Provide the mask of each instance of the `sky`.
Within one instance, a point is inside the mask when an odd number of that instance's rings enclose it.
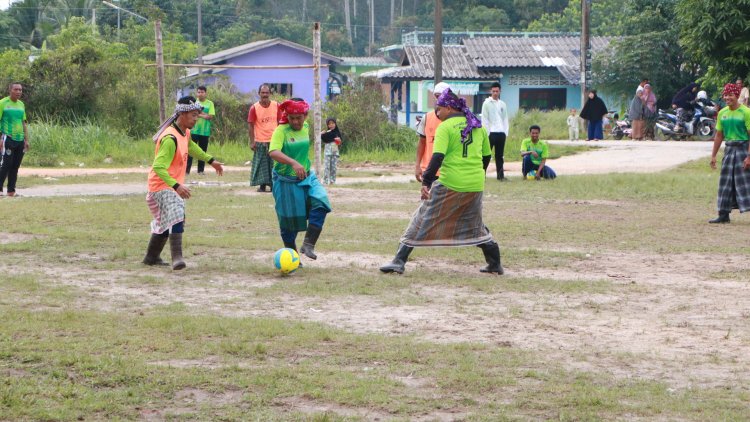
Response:
[[[10,4],[13,0],[0,0],[0,10],[4,10],[8,8]]]

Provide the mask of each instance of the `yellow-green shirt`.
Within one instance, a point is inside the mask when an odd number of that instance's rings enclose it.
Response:
[[[310,172],[309,147],[310,143],[309,138],[309,126],[306,121],[300,131],[294,131],[288,123],[280,125],[274,130],[269,147],[269,152],[279,150],[286,155],[301,164],[305,168],[306,172]],[[296,173],[291,165],[276,162],[273,169],[280,175],[291,177],[296,177]]]
[[[549,152],[548,144],[544,141],[540,139],[535,143],[532,142],[531,138],[526,138],[521,142],[520,152],[536,151],[539,157],[534,157],[532,153],[531,159],[534,164],[539,165],[541,164],[542,160],[548,158]]]
[[[191,134],[206,136],[210,136],[211,134],[212,121],[207,119],[202,118],[198,118],[198,119],[195,125],[191,130]],[[203,106],[202,112],[211,116],[215,116],[215,110],[214,103],[209,100],[205,100],[199,103]]]
[[[723,132],[725,141],[748,141],[750,138],[748,134],[750,130],[750,108],[744,105],[740,105],[736,110],[731,110],[728,106],[723,108],[718,114],[717,119],[716,130]]]
[[[491,152],[488,135],[484,127],[474,129],[464,143],[461,142],[461,135],[466,125],[466,118],[462,115],[456,115],[445,120],[438,127],[435,134],[433,153],[443,153],[444,157],[440,170],[439,183],[456,192],[483,192],[486,177],[483,165],[483,156],[490,156]]]
[[[23,128],[23,124],[26,120],[25,105],[21,100],[13,101],[8,96],[0,100],[0,132],[10,137],[15,141],[24,141],[25,138]]]

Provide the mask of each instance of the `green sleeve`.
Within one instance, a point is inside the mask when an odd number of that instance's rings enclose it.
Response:
[[[748,132],[750,132],[750,108],[747,108],[744,113],[744,117],[745,127]],[[717,121],[717,125],[718,127],[718,123]]]
[[[188,152],[189,156],[199,160],[199,161],[203,161],[207,162],[211,160],[213,157],[202,150],[191,138],[189,141]]]
[[[724,109],[722,109],[718,114],[716,120],[716,125],[715,127],[716,131],[723,132],[722,116],[724,112]]]
[[[549,154],[549,147],[547,143],[546,142],[543,144],[542,153],[540,154],[540,158],[544,159],[548,158]]]
[[[528,151],[528,144],[527,139],[523,139],[525,140],[522,140],[520,148],[520,152],[524,152]]]
[[[176,150],[176,140],[172,135],[168,135],[162,138],[159,149],[155,157],[152,167],[157,176],[158,176],[169,186],[173,186],[178,183],[176,180],[169,175],[168,170],[174,158]]]
[[[480,130],[482,134],[482,156],[487,156],[491,155],[491,148],[488,136],[486,129],[482,128]]]
[[[440,124],[437,129],[435,133],[434,143],[433,148],[433,153],[440,153],[446,155],[447,153],[449,141],[450,139],[449,126],[447,123],[446,125]]]
[[[274,131],[272,135],[271,141],[269,145],[269,152],[276,150],[281,151],[283,147],[284,141],[284,129],[282,126],[278,126]]]
[[[215,116],[215,107],[213,102],[210,102],[209,107],[209,109],[207,114],[214,116]]]

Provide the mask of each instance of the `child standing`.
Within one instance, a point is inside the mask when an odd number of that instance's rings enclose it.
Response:
[[[570,110],[570,114],[567,118],[567,124],[569,131],[569,141],[577,141],[579,134],[579,126],[578,117],[576,114],[576,110],[577,109],[573,108]]]
[[[328,130],[321,133],[321,141],[325,144],[324,155],[324,184],[335,184],[337,172],[337,165],[339,157],[339,146],[341,143],[341,135],[334,118],[328,118],[326,123]]]

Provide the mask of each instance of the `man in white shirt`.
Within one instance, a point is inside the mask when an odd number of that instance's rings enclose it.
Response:
[[[482,119],[483,125],[489,133],[490,147],[494,149],[497,175],[497,180],[505,180],[503,167],[504,163],[504,149],[506,140],[509,130],[509,124],[507,106],[500,98],[501,86],[497,81],[491,85],[491,96],[485,100],[482,106]]]
[[[636,95],[640,95],[643,92],[645,85],[649,84],[650,82],[648,78],[642,78],[641,81],[636,90]]]
[[[740,88],[740,94],[738,98],[738,102],[743,105],[748,106],[748,103],[750,99],[750,92],[746,86],[743,86],[743,82],[741,78],[736,79],[736,83]]]

